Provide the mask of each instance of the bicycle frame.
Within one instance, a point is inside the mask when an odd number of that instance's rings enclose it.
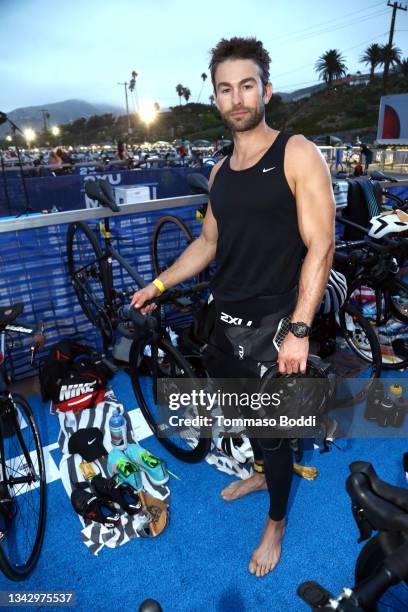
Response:
[[[114,294],[112,267],[112,259],[115,259],[126,271],[133,280],[142,288],[148,284],[138,272],[127,262],[125,258],[121,256],[119,252],[112,246],[110,228],[110,219],[105,217],[103,227],[101,222],[99,227],[105,243],[105,251],[102,259],[106,262],[106,266],[109,296],[113,296]]]

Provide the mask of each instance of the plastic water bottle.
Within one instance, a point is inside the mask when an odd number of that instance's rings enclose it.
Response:
[[[119,409],[117,409],[112,415],[109,420],[109,427],[111,438],[112,447],[122,450],[126,449],[127,445],[127,434],[126,421],[124,417],[121,413]]]

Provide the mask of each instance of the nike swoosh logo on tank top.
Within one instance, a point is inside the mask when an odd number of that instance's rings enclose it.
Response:
[[[274,167],[268,168],[263,168],[263,173],[265,173],[275,169],[275,165]]]

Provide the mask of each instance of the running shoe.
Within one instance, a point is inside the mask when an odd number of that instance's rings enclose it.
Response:
[[[140,469],[146,473],[154,484],[161,485],[165,484],[169,479],[169,475],[163,461],[158,457],[152,454],[137,443],[128,445],[125,453],[132,463],[137,465]]]
[[[117,481],[125,483],[133,487],[136,491],[140,491],[143,487],[139,465],[135,463],[119,449],[112,449],[109,453],[107,466],[109,475],[115,478]]]

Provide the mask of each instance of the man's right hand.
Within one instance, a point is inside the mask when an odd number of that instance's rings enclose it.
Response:
[[[140,310],[142,314],[145,314],[153,311],[157,306],[156,304],[150,304],[143,308],[144,303],[149,300],[160,295],[159,289],[151,283],[144,288],[134,293],[131,300],[131,305]]]

